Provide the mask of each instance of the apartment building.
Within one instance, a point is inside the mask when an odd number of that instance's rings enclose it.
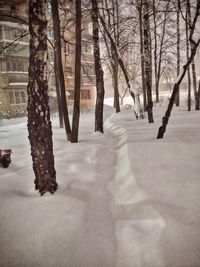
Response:
[[[81,66],[81,95],[80,104],[82,110],[87,110],[91,109],[94,105],[95,95],[95,81],[94,64],[93,51],[92,28],[92,24],[89,12],[85,11],[82,17],[82,42],[81,47],[82,45]],[[67,97],[69,109],[72,109],[73,105],[74,95],[74,85],[75,63],[75,18],[70,14],[74,14],[74,7],[70,7],[71,13],[69,12],[66,19],[63,16],[63,21],[61,20],[63,32],[63,63],[65,75],[66,79],[65,82],[67,93]],[[66,23],[67,19],[71,22]]]
[[[28,68],[29,46],[28,25],[26,24],[27,16],[27,6],[23,4],[14,5],[6,1],[5,3],[0,5],[0,19],[1,17],[0,26],[0,111],[6,115],[4,116],[19,116],[25,114],[26,108],[27,99],[26,94],[26,89],[28,78]],[[19,23],[18,19],[10,18],[14,15],[15,18],[19,18],[25,23]]]
[[[0,116],[2,116],[2,112],[5,116],[18,116],[26,114],[27,100],[28,65],[29,63],[29,40],[27,16],[28,14],[28,4],[21,1],[14,5],[5,1],[4,5],[0,4]],[[82,69],[81,82],[81,109],[86,110],[91,109],[94,103],[94,88],[95,81],[93,57],[92,32],[90,17],[87,13],[87,17],[83,16],[82,33],[82,61],[81,65]],[[62,56],[65,75],[66,92],[66,96],[70,110],[72,111],[74,95],[74,73],[75,51],[75,19],[71,13],[70,20],[73,22],[70,28],[64,31],[64,38],[71,41],[69,42],[62,42]],[[54,70],[54,58],[52,46],[49,44],[48,58],[49,76],[48,74],[50,107],[54,112],[57,104],[56,95],[55,79]],[[48,28],[48,39],[53,42],[53,36],[52,21],[49,21]],[[20,18],[25,23],[19,23],[17,19],[12,19],[8,16],[1,16],[7,14]],[[47,10],[51,18],[51,7],[49,4]]]

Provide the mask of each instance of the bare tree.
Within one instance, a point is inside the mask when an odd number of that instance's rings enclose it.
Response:
[[[53,144],[52,139],[52,131],[48,101],[47,64],[46,66],[47,50],[47,23],[45,11],[46,0],[30,0],[29,5],[29,20],[30,42],[30,48],[29,71],[28,69],[29,79],[27,88],[28,98],[28,105],[27,109],[28,113],[28,125],[29,137],[31,148],[31,152],[33,164],[33,168],[35,175],[35,187],[42,195],[47,191],[53,194],[57,190],[56,173],[54,166]]]
[[[198,38],[195,38],[195,32],[198,18],[200,15],[200,1],[197,1],[195,9],[195,14],[192,22],[189,26],[190,30],[189,36],[189,40],[191,48],[191,53],[186,63],[183,67],[183,69],[179,76],[178,76],[177,80],[174,85],[173,90],[168,106],[166,113],[162,120],[162,124],[159,129],[158,132],[157,139],[160,139],[164,137],[164,132],[165,134],[166,129],[171,113],[175,99],[177,93],[179,89],[179,87],[186,73],[189,66],[192,62],[196,54],[196,52],[200,42],[200,38],[198,35]]]

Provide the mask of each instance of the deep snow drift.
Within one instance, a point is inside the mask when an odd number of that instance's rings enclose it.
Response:
[[[13,150],[12,163],[8,169],[0,169],[0,267],[7,267],[146,267],[200,267],[200,174],[200,113],[196,111],[187,112],[182,108],[174,108],[168,129],[163,140],[156,140],[157,131],[165,110],[158,107],[155,110],[155,124],[148,124],[147,119],[136,121],[132,110],[124,110],[119,114],[113,114],[105,121],[105,134],[93,133],[94,118],[93,114],[83,114],[81,118],[80,141],[77,145],[66,142],[63,129],[59,129],[57,119],[53,120],[54,142],[54,151],[59,189],[54,195],[46,194],[42,197],[34,189],[33,183],[34,177],[31,165],[30,149],[27,137],[26,122],[14,120],[16,124],[0,126],[0,148],[9,148]],[[107,109],[107,114],[112,112]]]

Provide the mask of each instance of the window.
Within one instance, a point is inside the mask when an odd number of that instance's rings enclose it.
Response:
[[[20,59],[14,58],[16,59],[8,59],[6,62],[6,71],[19,72],[27,72],[28,68],[28,59]]]
[[[52,51],[48,51],[48,58],[50,62],[54,62],[54,52]]]
[[[70,100],[74,100],[74,90],[68,90],[69,94],[70,94],[68,98]]]
[[[92,54],[92,44],[85,40],[82,40],[82,51],[83,53]]]
[[[6,61],[6,69],[7,71],[11,71],[12,69],[12,65],[10,61]]]
[[[93,29],[92,22],[89,22],[88,25],[88,34],[91,35],[93,34]]]
[[[89,75],[87,76],[91,75],[94,75],[94,69],[93,65],[89,64],[83,64],[82,67],[82,75]]]
[[[92,77],[86,76],[82,76],[82,84],[90,84],[88,85],[93,84],[93,80]]]
[[[81,90],[81,99],[87,99],[85,100],[90,99],[90,90]]]
[[[51,14],[52,11],[51,6],[51,5],[48,1],[47,5],[47,9],[46,7],[47,13],[47,14]]]
[[[53,29],[52,28],[48,28],[47,30],[47,34],[48,38],[53,39]]]
[[[72,76],[72,67],[68,67],[67,65],[66,69],[66,73],[68,76]]]
[[[26,102],[25,91],[18,91],[14,90],[16,91],[11,91],[9,92],[10,98],[10,104],[25,104]]]

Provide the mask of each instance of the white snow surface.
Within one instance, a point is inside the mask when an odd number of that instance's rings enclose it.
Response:
[[[0,148],[11,148],[13,152],[11,166],[7,169],[0,169],[0,267],[200,267],[200,113],[196,111],[187,112],[184,108],[174,108],[167,131],[163,140],[156,140],[157,131],[165,110],[162,106],[154,109],[155,117],[155,124],[149,124],[146,119],[136,121],[132,110],[124,109],[120,114],[114,114],[113,109],[106,107],[105,134],[93,133],[94,121],[94,114],[81,114],[80,143],[72,144],[66,141],[64,130],[58,127],[58,119],[53,119],[53,132],[55,161],[57,174],[58,189],[54,195],[47,193],[41,197],[38,192],[34,190],[34,178],[30,153],[30,147],[27,135],[26,121],[20,120],[10,125],[4,121],[0,129]]]

